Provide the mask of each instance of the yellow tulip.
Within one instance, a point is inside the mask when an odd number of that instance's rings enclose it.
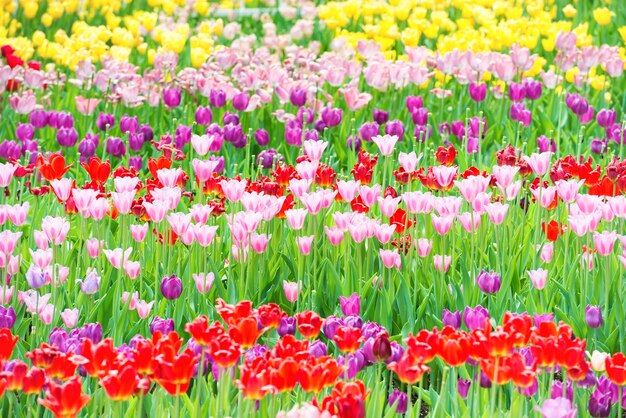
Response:
[[[598,8],[593,11],[594,20],[595,20],[598,25],[603,26],[610,24],[612,17],[614,14],[611,10],[605,7],[601,7],[603,8]]]

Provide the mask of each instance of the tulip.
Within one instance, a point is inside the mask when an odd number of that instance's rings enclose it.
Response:
[[[300,293],[302,286],[301,282],[288,282],[284,280],[283,283],[283,289],[287,300],[292,303],[296,302]]]
[[[442,321],[444,326],[451,326],[456,329],[459,329],[462,323],[461,312],[457,311],[452,312],[446,309],[443,309],[442,317]]]
[[[600,328],[603,324],[603,320],[601,311],[599,306],[587,305],[585,311],[585,318],[587,325],[591,328]]]
[[[528,273],[532,284],[536,289],[541,290],[545,287],[546,284],[548,271],[542,268],[535,270],[529,270]]]
[[[163,278],[160,285],[161,292],[164,297],[171,300],[176,299],[182,294],[183,287],[182,282],[176,275],[162,277]]]
[[[345,297],[341,296],[340,299],[341,310],[345,316],[353,316],[351,315],[358,316],[360,313],[360,298],[356,292],[349,297]]]
[[[388,405],[392,408],[395,404],[395,412],[398,414],[405,414],[407,410],[408,398],[405,392],[400,392],[397,388],[388,396]]]
[[[493,271],[489,272],[482,270],[477,277],[476,280],[478,287],[484,292],[488,294],[498,293],[501,285],[501,279],[499,275]]]

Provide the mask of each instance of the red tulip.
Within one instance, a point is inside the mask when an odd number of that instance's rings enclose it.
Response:
[[[139,382],[139,378],[136,367],[130,362],[127,362],[118,369],[109,370],[100,380],[100,384],[104,389],[107,395],[111,400],[118,401],[125,401],[131,398],[137,389]]]
[[[316,338],[319,334],[322,324],[322,320],[319,315],[314,312],[309,310],[299,313],[295,315],[298,329],[303,336],[308,339],[312,339]]]
[[[358,350],[361,344],[364,340],[361,333],[361,329],[347,326],[340,326],[337,330],[333,338],[339,350],[345,353],[352,353]]]
[[[76,417],[80,410],[89,403],[90,396],[82,393],[81,381],[79,377],[75,376],[62,385],[59,385],[52,380],[49,380],[45,399],[38,399],[39,403],[51,411],[55,418],[71,418]]]
[[[1,363],[10,359],[14,348],[17,343],[18,336],[14,336],[8,328],[0,329],[0,363]]]
[[[52,154],[47,160],[40,154],[36,161],[36,165],[38,169],[44,178],[49,181],[59,179],[71,168],[72,164],[66,166],[65,158],[60,154]]]
[[[418,382],[424,373],[430,370],[429,367],[420,362],[407,350],[402,356],[398,362],[392,362],[388,364],[387,368],[395,372],[397,375],[400,381],[409,384],[414,384]]]
[[[623,353],[617,353],[612,356],[605,359],[606,371],[607,375],[611,381],[620,387],[626,385],[626,358]]]

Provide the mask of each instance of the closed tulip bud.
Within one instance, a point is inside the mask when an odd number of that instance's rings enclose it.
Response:
[[[591,328],[600,328],[603,324],[603,320],[601,311],[599,306],[586,305],[585,314],[585,318],[587,325]]]
[[[372,347],[372,352],[375,358],[379,361],[386,361],[392,354],[391,343],[388,335],[386,332],[382,332],[374,338],[374,341]]]
[[[160,287],[162,295],[167,299],[171,300],[176,299],[181,296],[183,286],[182,285],[182,281],[175,275],[167,276],[162,279]]]

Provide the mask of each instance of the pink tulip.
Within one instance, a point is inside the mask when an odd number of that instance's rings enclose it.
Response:
[[[435,229],[439,235],[446,235],[450,230],[455,218],[454,215],[447,215],[439,217],[433,213],[431,216],[432,223]]]
[[[148,303],[143,300],[139,300],[137,303],[136,309],[138,314],[140,318],[144,319],[148,317],[152,308],[154,301],[152,301]]]
[[[302,288],[301,282],[288,282],[284,280],[283,283],[283,287],[286,299],[290,302],[293,303],[297,301],[300,292]]]
[[[210,179],[213,174],[219,163],[218,161],[193,159],[192,164],[195,174],[198,180],[203,183]]]
[[[393,250],[388,250],[380,249],[379,254],[383,263],[386,268],[392,268],[394,267],[400,270],[401,266],[401,258],[399,254],[397,249]]]
[[[179,203],[182,196],[182,189],[177,186],[175,187],[165,187],[151,190],[150,193],[153,198],[155,203],[158,201],[162,202],[166,206],[166,210],[175,210]]]
[[[322,208],[326,208],[330,207],[335,200],[335,198],[338,192],[330,189],[322,189],[318,192],[322,194],[321,195]]]
[[[441,256],[443,255],[434,255],[433,260],[434,266],[437,271],[443,272],[447,272],[449,268],[451,263],[452,257],[447,255]]]
[[[137,177],[114,177],[114,187],[117,193],[122,193],[136,191],[136,188],[139,183],[140,179]]]
[[[35,230],[33,233],[34,239],[36,246],[40,249],[45,249],[49,247],[49,243],[47,235],[42,231],[40,230]]]
[[[97,106],[101,100],[96,98],[85,98],[81,96],[75,96],[75,101],[78,112],[82,114],[87,116],[93,114]]]
[[[130,292],[124,291],[121,298],[122,300],[122,304],[124,305],[128,304],[128,309],[131,310],[135,310],[137,306],[137,304],[139,300],[139,294],[138,292],[134,292],[131,294]]]
[[[607,202],[613,214],[619,218],[623,219],[626,218],[626,197],[621,195],[613,197],[608,197]],[[604,218],[609,222],[609,219]]]
[[[385,225],[387,224],[380,225],[376,225],[376,236],[380,243],[384,244],[388,243],[391,239],[396,228],[396,225]]]
[[[312,183],[312,179],[291,179],[289,182],[289,189],[297,198],[301,198],[302,195],[308,191]]]
[[[169,206],[167,203],[160,200],[155,200],[152,202],[143,201],[143,205],[146,210],[146,212],[150,218],[153,222],[158,223],[164,219],[169,208]]]
[[[494,176],[496,179],[498,185],[506,189],[511,185],[515,176],[519,171],[519,166],[512,166],[504,165],[502,166],[494,166],[492,171]]]
[[[232,245],[231,250],[231,252],[235,261],[239,262],[240,260],[240,255],[242,255],[242,262],[248,261],[247,260],[249,250],[247,246],[238,247],[237,245]]]
[[[89,208],[89,215],[95,220],[103,220],[104,216],[110,209],[109,202],[106,198],[99,198],[94,200],[91,204]]]
[[[248,232],[244,225],[240,222],[230,223],[229,226],[233,242],[238,248],[247,247],[248,243]]]
[[[422,155],[418,157],[414,151],[408,153],[400,152],[398,157],[399,165],[403,168],[405,172],[410,173],[414,172],[420,159],[421,159]]]
[[[111,192],[111,196],[114,204],[116,208],[120,214],[126,214],[130,213],[132,204],[136,193],[133,189],[133,191],[119,193],[115,192]]]
[[[213,135],[200,135],[192,134],[191,139],[191,143],[196,153],[200,156],[205,156],[209,151],[214,139]]]
[[[588,271],[592,271],[594,267],[594,258],[593,254],[586,251],[582,253],[581,260],[581,266],[583,269],[587,269]]]
[[[570,215],[568,218],[570,229],[579,237],[584,236],[590,229],[590,223],[592,219],[590,215]]]
[[[324,151],[328,147],[328,142],[320,140],[321,141],[306,140],[303,145],[305,153],[309,157],[311,161],[317,161],[319,162]]]
[[[613,251],[614,245],[617,238],[617,233],[614,231],[604,231],[601,233],[595,233],[593,236],[594,244],[597,251],[601,256],[606,256],[610,255]]]
[[[362,242],[368,235],[368,228],[367,224],[361,223],[351,224],[348,226],[348,230],[353,240],[357,243]]]
[[[291,229],[296,230],[300,230],[303,226],[304,220],[308,211],[304,209],[290,209],[285,212],[286,218]]]
[[[392,217],[396,210],[400,201],[401,197],[394,198],[391,196],[387,196],[383,198],[378,196],[377,200],[382,214],[387,217]]]
[[[157,175],[158,179],[164,187],[171,188],[175,187],[177,183],[179,178],[183,171],[179,168],[170,169],[162,168],[157,171]]]
[[[430,192],[422,193],[420,190],[415,192],[406,192],[402,195],[402,199],[406,206],[408,212],[412,214],[427,213],[431,211],[433,206],[433,197]]]
[[[107,259],[111,264],[115,268],[119,270],[128,259],[132,251],[132,247],[125,250],[125,251],[121,248],[117,248],[113,250],[105,249],[103,251]]]
[[[575,201],[579,191],[580,187],[584,184],[585,180],[578,180],[580,181],[572,180],[564,181],[566,180],[560,180],[556,182],[556,186],[559,197],[564,201],[569,203]]]
[[[227,199],[231,202],[236,202],[240,200],[244,192],[247,185],[246,180],[229,179],[231,180],[222,180],[220,184],[221,184],[222,190]]]
[[[383,156],[388,156],[392,154],[395,146],[399,139],[396,135],[386,135],[382,136],[378,135],[372,138],[372,140],[378,147],[380,151]]]
[[[322,195],[323,191],[318,191],[311,193],[303,193],[300,198],[308,213],[314,215],[318,214],[322,208]]]
[[[485,206],[485,210],[489,216],[491,222],[495,225],[501,224],[506,216],[509,206],[508,204],[503,204],[499,202],[494,202],[496,203],[491,203]]]
[[[554,248],[554,243],[552,242],[547,242],[542,245],[538,245],[536,246],[536,250],[541,253],[540,256],[541,260],[545,263],[549,263],[552,261]]]
[[[40,311],[39,314],[40,318],[44,324],[49,325],[52,323],[53,316],[55,310],[54,305],[50,304],[46,304]]]
[[[303,180],[307,180],[312,181],[315,179],[317,168],[318,170],[319,162],[317,161],[302,161],[296,165],[296,170],[298,174]]]
[[[213,207],[209,205],[195,204],[191,207],[190,212],[195,223],[200,224],[206,224],[210,215],[213,211]]]
[[[334,226],[330,228],[326,226],[324,228],[327,237],[330,242],[333,246],[335,246],[339,245],[342,241],[344,237],[344,231],[339,228],[335,226]]]
[[[53,284],[56,287],[58,287],[67,280],[67,278],[69,275],[69,267],[60,265],[59,264],[55,264],[57,275],[52,274]]]
[[[515,199],[519,193],[520,189],[521,191],[522,181],[518,180],[505,188],[500,185],[498,185],[499,188],[506,201],[510,201]]]
[[[192,274],[197,290],[200,294],[204,294],[210,291],[215,278],[214,272],[209,272],[211,273],[205,274],[206,273]]]
[[[78,319],[79,314],[79,310],[75,308],[73,309],[66,309],[61,313],[61,317],[63,321],[65,326],[70,329],[74,328],[76,326]]]
[[[0,301],[5,305],[11,304],[11,300],[14,292],[14,286],[0,285]]]
[[[10,106],[16,113],[21,114],[27,115],[31,113],[38,106],[35,94],[31,91],[27,90],[25,94],[21,96],[17,94],[11,95],[8,100]],[[1,187],[7,187],[5,186],[0,186]]]
[[[472,208],[474,212],[483,213],[485,212],[485,206],[489,204],[491,201],[491,193],[479,193],[476,197],[475,199],[472,203]]]
[[[475,179],[479,176],[472,176],[465,179],[458,181],[454,181],[455,186],[456,185],[465,201],[472,203],[475,199],[478,194],[485,191],[480,188],[480,183]]]
[[[535,153],[530,156],[522,156],[523,160],[528,164],[533,172],[538,176],[543,176],[548,170],[550,166],[550,162],[552,154],[551,152],[544,152],[539,154]]]
[[[138,262],[127,260],[124,264],[124,269],[125,273],[129,276],[129,278],[134,280],[135,279],[139,276],[141,267],[140,262]]]
[[[427,257],[429,254],[431,250],[433,243],[433,241],[426,238],[421,238],[417,240],[417,246],[418,256],[423,257]]]
[[[9,230],[5,230],[0,233],[0,253],[7,255],[12,254],[16,247],[17,243],[22,235],[22,232],[13,232]]]
[[[460,211],[463,201],[462,197],[454,196],[447,196],[443,197],[433,197],[432,202],[435,209],[440,216],[448,215],[453,216],[457,215]]]
[[[542,268],[535,270],[529,270],[528,273],[532,284],[536,289],[541,290],[545,287],[547,281],[547,277],[548,271]]]
[[[550,186],[548,187],[540,187],[536,189],[531,189],[531,192],[535,198],[543,208],[549,208],[553,201],[556,195],[556,187]]]
[[[458,167],[454,166],[449,167],[444,165],[440,165],[432,167],[432,171],[436,181],[438,182],[441,187],[445,188],[449,186],[453,181],[457,173]]]
[[[21,255],[16,256],[10,255],[9,256],[7,264],[7,273],[11,275],[15,275],[19,272],[20,268],[21,260],[22,259]]]
[[[191,214],[187,214],[180,212],[171,213],[166,216],[167,220],[171,227],[173,232],[177,235],[183,235],[189,227],[191,223]]]
[[[215,237],[218,227],[219,226],[200,225],[196,225],[194,232],[195,232],[195,237],[199,245],[203,247],[207,247],[211,244]]]
[[[381,185],[376,184],[372,186],[362,185],[360,186],[359,191],[361,198],[363,202],[366,206],[371,207],[376,203],[377,199],[381,194]]]
[[[480,224],[481,214],[477,213],[465,212],[456,216],[462,226],[466,231],[470,233],[476,230]]]
[[[258,254],[264,253],[266,251],[269,241],[273,234],[265,235],[267,234],[260,234],[252,233],[250,236],[250,245],[254,252]]]
[[[35,251],[29,250],[31,255],[33,264],[40,269],[45,270],[49,266],[51,262],[53,257],[53,253],[52,249],[47,249],[45,250],[39,249]]]
[[[612,207],[610,198],[606,200],[610,203],[608,203],[600,202],[598,206],[599,210],[601,214],[601,218],[608,223],[612,222],[616,215],[615,209],[619,209],[618,207],[614,208]]]
[[[359,182],[352,180],[349,181],[337,180],[337,188],[340,195],[343,200],[347,202],[351,202],[356,196],[358,192],[359,188]]]
[[[576,197],[576,202],[577,206],[582,213],[589,214],[595,212],[598,207],[600,198],[598,196],[585,194],[578,194]]]
[[[132,238],[138,243],[143,242],[146,237],[148,229],[148,225],[149,224],[145,223],[144,224],[136,225],[130,225],[130,229]]]
[[[11,163],[0,163],[0,188],[7,188],[10,183],[16,170],[17,170],[17,166]]]
[[[7,213],[8,217],[14,225],[18,226],[22,226],[25,222],[29,211],[30,206],[30,202],[25,202],[21,204],[16,204],[12,206],[7,207]]]
[[[307,255],[311,252],[313,239],[316,237],[312,235],[310,236],[298,237],[296,238],[296,242],[300,251],[302,255],[306,256]]]
[[[55,194],[60,201],[65,202],[69,199],[72,190],[73,184],[73,180],[66,178],[62,178],[60,179],[56,179],[49,182]]]
[[[72,191],[72,196],[75,204],[78,211],[82,217],[88,217],[90,207],[98,195],[98,191],[91,189],[82,189],[74,188]]]

